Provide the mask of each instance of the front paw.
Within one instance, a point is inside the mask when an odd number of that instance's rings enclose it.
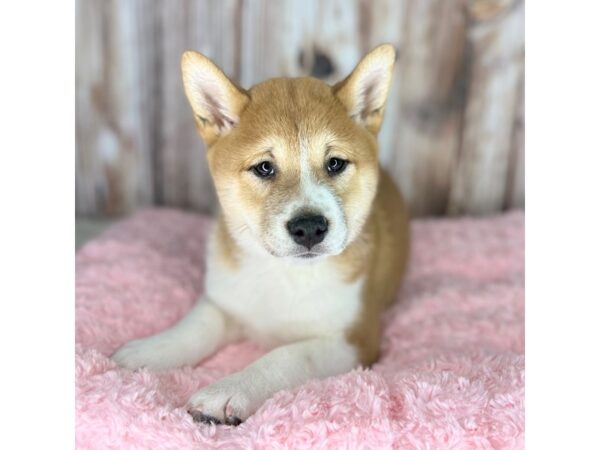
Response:
[[[233,425],[238,425],[256,411],[265,399],[260,398],[261,389],[256,386],[249,386],[242,371],[228,376],[196,392],[187,403],[188,412],[193,418],[197,422]],[[251,391],[254,395],[248,395]]]
[[[116,364],[122,367],[134,370],[144,367],[155,370],[162,370],[176,367],[178,362],[173,359],[177,356],[177,351],[169,341],[152,336],[154,337],[130,341],[114,353],[111,358]]]

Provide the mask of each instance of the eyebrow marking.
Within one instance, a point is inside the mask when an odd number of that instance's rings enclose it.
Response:
[[[270,158],[275,159],[275,157],[272,151],[272,148],[270,148],[264,152],[263,152],[258,155],[268,155]]]
[[[269,149],[264,151],[252,154],[248,159],[250,160],[254,160],[260,157],[268,156],[269,157],[272,159],[275,159],[272,149]]]

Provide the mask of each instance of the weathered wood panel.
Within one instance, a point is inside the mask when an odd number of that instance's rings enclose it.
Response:
[[[397,181],[409,199],[413,215],[444,214],[448,203],[448,195],[454,173],[453,166],[458,154],[462,124],[462,114],[464,102],[466,27],[461,0],[408,0],[405,4],[405,14],[401,23],[402,39],[400,49],[398,86],[400,94],[391,100],[397,102],[398,114],[393,123],[395,132],[389,145],[393,150],[391,167]]]
[[[123,213],[141,205],[151,204],[154,200],[152,155],[153,137],[151,133],[153,121],[152,91],[154,79],[146,75],[152,71],[151,59],[145,56],[153,49],[145,44],[153,35],[152,16],[146,12],[143,1],[109,1],[103,2],[84,1],[77,2],[76,53],[76,148],[76,204],[78,213],[108,215]]]
[[[524,55],[523,41],[524,37],[523,23],[524,5],[521,1],[489,0],[483,8],[482,2],[474,2],[466,9],[469,22],[468,88],[460,152],[448,207],[450,213],[489,213],[500,210],[506,202],[507,183],[516,181],[510,180],[509,165],[514,153],[520,151],[514,140],[515,125],[519,122],[518,112],[522,98],[523,59]]]
[[[188,49],[194,49],[214,56],[215,61],[234,78],[239,79],[239,36],[235,38],[235,32],[226,40],[217,30],[240,30],[239,14],[241,1],[235,0],[212,2],[185,1],[174,7],[173,2],[162,0],[154,3],[159,4],[159,11],[157,29],[159,37],[160,64],[155,73],[155,77],[159,77],[159,90],[156,94],[159,114],[155,122],[158,161],[156,169],[156,203],[213,212],[216,206],[216,199],[206,163],[203,144],[197,135],[193,123],[191,111],[184,96],[179,66],[181,54]]]
[[[508,164],[508,178],[506,183],[505,204],[505,209],[520,208],[525,208],[525,167],[524,140],[525,136],[524,123],[524,73],[521,73],[521,83],[517,103],[517,108],[514,120],[511,154]]]
[[[523,92],[523,3],[507,0],[245,0],[152,0],[76,0],[76,63],[77,79],[76,170],[77,213],[81,215],[118,215],[152,203],[212,212],[217,206],[205,159],[204,148],[196,134],[180,81],[179,58],[184,49],[197,49],[214,59],[235,81],[246,87],[269,77],[314,75],[332,83],[347,75],[363,53],[383,41],[395,44],[399,56],[380,140],[382,161],[408,196],[414,215],[484,213],[524,205]]]

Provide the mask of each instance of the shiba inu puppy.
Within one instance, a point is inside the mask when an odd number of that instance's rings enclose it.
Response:
[[[182,57],[183,84],[195,118],[197,129],[208,148],[208,159],[222,211],[208,243],[205,294],[179,323],[159,334],[128,343],[111,358],[125,368],[165,369],[195,364],[227,344],[247,337],[273,349],[240,372],[234,373],[196,392],[186,405],[195,420],[236,425],[247,418],[277,391],[296,387],[310,379],[331,376],[374,363],[379,355],[380,314],[395,296],[406,265],[408,246],[408,216],[400,193],[378,163],[377,133],[381,125],[396,53],[391,45],[381,45],[365,56],[347,78],[333,86],[313,78],[274,78],[246,90],[234,85],[214,63],[199,53],[188,51]]]

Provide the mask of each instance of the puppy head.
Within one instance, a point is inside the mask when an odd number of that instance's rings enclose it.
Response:
[[[339,254],[358,236],[368,216],[378,183],[378,156],[376,136],[382,122],[383,112],[391,78],[395,54],[392,45],[381,45],[368,54],[345,80],[332,87],[314,78],[284,78],[268,80],[246,91],[236,86],[216,65],[199,53],[188,51],[182,56],[182,68],[185,91],[193,110],[198,131],[207,145],[209,166],[229,231],[239,244],[248,249],[268,252],[277,257],[308,258]]]

